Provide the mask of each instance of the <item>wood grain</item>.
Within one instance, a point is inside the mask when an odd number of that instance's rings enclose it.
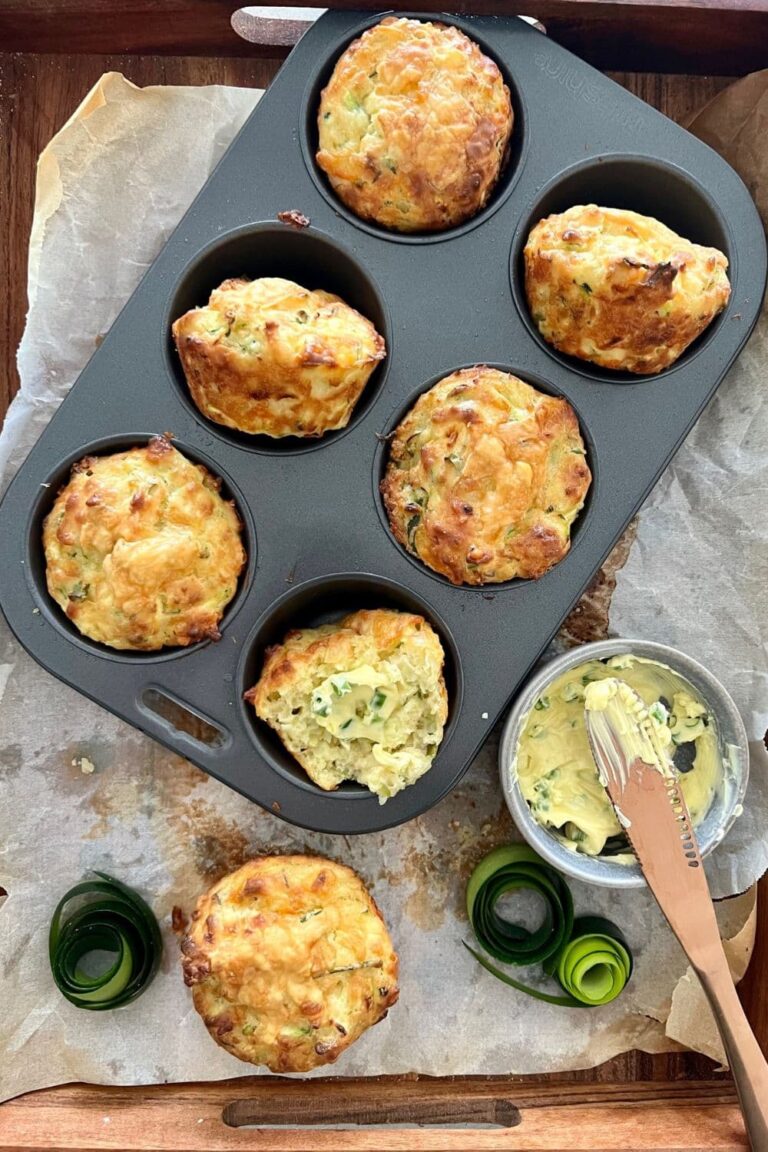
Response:
[[[405,1149],[516,1148],[633,1149],[741,1149],[746,1147],[730,1084],[706,1058],[687,1053],[653,1057],[632,1051],[596,1069],[532,1081],[506,1079],[334,1081],[331,1089],[318,1080],[307,1083],[248,1078],[217,1084],[111,1089],[74,1086],[35,1093],[0,1107],[0,1151],[48,1148],[79,1149],[250,1149]],[[276,60],[167,56],[69,55],[18,55],[0,53],[0,274],[8,288],[0,305],[0,418],[17,386],[15,352],[24,322],[27,243],[33,207],[35,162],[38,153],[104,71],[119,70],[136,83],[265,85],[278,67]],[[476,1108],[498,1100],[521,1109],[522,1122],[518,1128],[473,1131],[470,1141],[462,1132],[313,1132],[308,1135],[286,1129],[257,1132],[223,1127],[221,1109],[235,1102],[230,1118],[254,1115],[269,1103],[273,1115],[286,1116],[296,1107],[321,1106],[336,1093],[370,1117],[399,1101],[422,1114],[429,1105],[446,1118],[454,1107]],[[683,121],[730,82],[726,76],[672,76],[618,73],[614,78],[674,119]],[[768,1044],[768,1003],[764,975],[768,959],[768,881],[762,881],[757,952],[741,991],[751,1019],[765,1048]]]
[[[455,0],[452,10],[515,16],[520,10],[545,22],[549,35],[597,67],[644,69],[669,72],[739,73],[752,71],[768,65],[768,0],[513,0]],[[253,55],[260,49],[243,43],[230,24],[236,0],[24,0],[0,0],[0,42],[7,51],[92,53],[109,52],[154,54]],[[334,7],[375,10],[382,8],[381,0],[336,0]],[[444,0],[421,0],[420,11],[444,11]],[[386,8],[413,10],[412,0],[390,0]],[[278,7],[289,4],[291,0],[277,0]],[[322,0],[314,0],[315,6],[325,6]]]
[[[278,1152],[403,1152],[407,1149],[434,1152],[573,1149],[577,1152],[711,1150],[732,1152],[748,1148],[732,1086],[714,1082],[695,1084],[622,1084],[587,1086],[541,1081],[387,1078],[351,1080],[288,1081],[271,1078],[248,1078],[228,1083],[129,1089],[67,1087],[31,1094],[0,1108],[0,1147],[15,1152],[34,1152],[51,1147],[51,1134],[55,1132],[55,1148],[69,1150],[114,1149],[123,1152],[153,1149],[215,1152],[232,1149]],[[336,1115],[347,1106],[347,1115],[368,1126],[351,1130],[303,1129],[289,1126],[315,1114],[307,1109],[307,1100],[324,1100],[327,1114]],[[501,1114],[502,1126],[470,1130],[448,1127],[489,1102]],[[430,1118],[434,1128],[376,1128],[376,1122],[410,1115]],[[261,1123],[259,1128],[228,1127],[221,1118],[223,1104],[230,1123]],[[513,1127],[503,1126],[503,1121],[514,1112],[520,1119]]]

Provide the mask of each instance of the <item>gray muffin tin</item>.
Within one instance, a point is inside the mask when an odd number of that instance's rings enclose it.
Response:
[[[444,17],[467,32],[500,65],[513,96],[515,122],[510,162],[489,205],[470,222],[443,233],[408,238],[358,221],[339,203],[314,163],[317,99],[342,49],[380,16],[330,10],[307,32],[142,281],[14,479],[0,508],[3,612],[20,642],[47,670],[253,800],[297,825],[332,833],[369,832],[396,825],[429,808],[458,783],[492,726],[661,473],[741,349],[758,317],[766,276],[765,238],[758,214],[740,177],[707,146],[516,18]],[[567,397],[579,416],[594,480],[567,557],[541,579],[479,588],[454,587],[403,551],[388,529],[378,489],[386,458],[385,438],[423,390],[449,372],[478,362],[508,369],[540,389]],[[115,652],[81,637],[45,591],[41,524],[73,461],[139,444],[158,431],[173,433],[177,448],[218,475],[241,511],[249,563],[222,625],[221,641],[151,654]],[[432,770],[386,804],[353,783],[327,794],[315,787],[242,697],[259,675],[264,649],[290,627],[329,621],[361,606],[391,606],[424,614],[443,638],[451,715]],[[644,379],[602,371],[554,352],[538,337],[523,299],[520,253],[529,228],[542,216],[590,200],[654,215],[691,240],[719,247],[728,254],[733,291],[728,307],[672,369]],[[233,433],[202,418],[189,398],[170,336],[170,322],[230,275],[279,275],[338,293],[373,321],[386,340],[389,356],[372,377],[347,429],[316,441],[275,441]],[[208,723],[187,733],[167,717],[169,700]],[[301,231],[278,222],[276,214],[293,208],[312,219]]]

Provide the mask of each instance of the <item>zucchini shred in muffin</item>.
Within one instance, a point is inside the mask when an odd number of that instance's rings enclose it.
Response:
[[[541,220],[531,231],[524,248],[525,290],[530,314],[542,337],[559,351],[605,368],[639,374],[653,374],[671,366],[724,308],[730,298],[727,257],[717,249],[691,243],[655,219],[629,210],[579,205]]]
[[[453,583],[474,585],[541,576],[566,555],[570,546],[570,529],[585,500],[592,479],[576,414],[565,399],[545,394],[507,372],[481,365],[454,372],[422,394],[394,432],[381,491],[393,535],[403,547]]]
[[[310,291],[293,282],[276,276],[256,279],[230,278],[212,291],[207,306],[192,309],[172,323],[173,336],[193,400],[202,414],[214,422],[252,435],[314,437],[345,427],[374,369],[386,354],[385,341],[371,322],[337,296],[321,290]]]
[[[204,639],[219,639],[218,623],[235,592],[246,557],[241,540],[242,526],[233,502],[219,495],[220,482],[202,465],[190,462],[163,436],[156,436],[146,446],[108,455],[86,457],[72,467],[71,477],[58,494],[42,528],[48,592],[82,634],[111,648],[150,651],[166,646],[185,646]]]
[[[388,609],[359,610],[335,623],[288,632],[283,641],[267,650],[260,679],[245,695],[260,719],[268,723],[314,783],[329,792],[346,780],[358,781],[377,795],[381,804],[428,772],[441,741],[447,717],[447,694],[443,674],[444,652],[439,637],[425,619],[418,615]]]
[[[370,1027],[384,1018],[398,997],[398,960],[379,909],[356,872],[325,858],[291,855],[256,857],[219,882],[200,898],[181,946],[184,982],[193,989],[193,1002],[215,1042],[241,1060],[268,1067],[275,1072],[303,1072],[334,1061]]]
[[[402,232],[435,231],[458,225],[473,216],[485,205],[505,165],[514,118],[510,95],[498,67],[460,29],[444,24],[390,16],[362,34],[343,52],[321,97],[318,116],[319,148],[315,158],[339,197],[359,217]]]

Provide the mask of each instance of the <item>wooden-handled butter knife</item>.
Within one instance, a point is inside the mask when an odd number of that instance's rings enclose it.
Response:
[[[697,974],[714,1013],[739,1096],[748,1135],[754,1152],[768,1152],[768,1067],[739,1000],[724,953],[713,906],[693,827],[676,773],[643,701],[624,681],[609,679],[588,685],[585,699],[587,732],[600,777],[614,805],[653,894]]]

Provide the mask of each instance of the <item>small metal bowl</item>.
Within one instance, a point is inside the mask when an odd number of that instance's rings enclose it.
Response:
[[[540,669],[528,682],[510,710],[502,732],[499,754],[500,779],[507,805],[520,831],[533,849],[561,872],[588,883],[615,888],[643,887],[645,881],[639,865],[607,856],[591,857],[569,848],[550,831],[538,824],[521,792],[515,767],[518,744],[529,713],[538,698],[554,680],[564,672],[589,660],[629,654],[663,663],[685,679],[697,690],[714,715],[724,764],[722,785],[705,819],[696,830],[701,857],[706,857],[724,838],[740,811],[748,783],[749,767],[748,741],[743,722],[733,700],[719,681],[703,666],[685,654],[667,645],[639,640],[610,639],[581,646],[557,657]]]

